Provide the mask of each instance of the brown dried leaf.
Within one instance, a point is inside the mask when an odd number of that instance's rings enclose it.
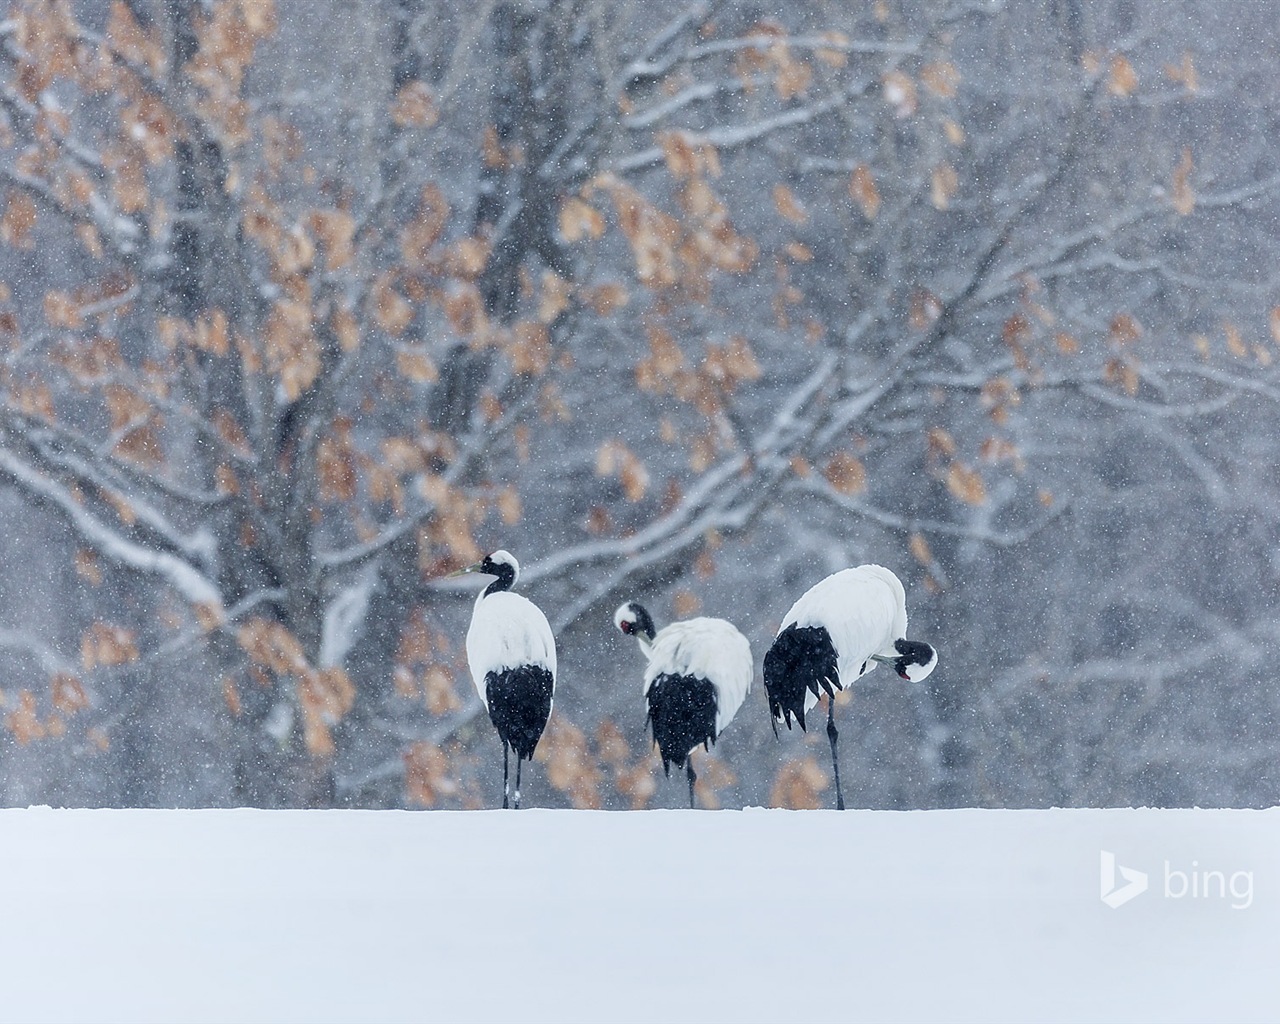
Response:
[[[0,220],[0,240],[14,248],[29,249],[33,243],[31,236],[37,220],[37,209],[34,202],[25,191],[10,189],[7,196],[5,211]]]
[[[922,566],[929,567],[934,563],[933,555],[926,539],[923,535],[914,531],[909,538],[909,549],[911,554]]]
[[[450,213],[447,197],[437,184],[430,182],[424,186],[420,194],[417,214],[403,229],[400,240],[401,252],[407,267],[428,268],[432,265],[432,251],[444,232]]]
[[[336,307],[333,311],[331,318],[331,327],[343,351],[348,353],[353,352],[360,346],[360,325],[352,311],[342,307]]]
[[[1110,64],[1107,81],[1107,89],[1111,94],[1122,98],[1131,95],[1136,89],[1138,85],[1138,78],[1130,61],[1122,54],[1117,54],[1112,57]]]
[[[608,533],[612,528],[612,522],[608,510],[601,506],[596,505],[589,509],[586,521],[586,529],[592,536],[598,536]]]
[[[1171,200],[1175,211],[1182,216],[1187,216],[1194,210],[1196,203],[1196,195],[1190,184],[1190,179],[1193,168],[1192,150],[1188,147],[1183,149],[1182,155],[1172,177]]]
[[[712,753],[702,758],[698,766],[695,799],[704,809],[717,810],[722,806],[718,796],[720,791],[737,783],[738,778],[726,762]]]
[[[948,457],[954,454],[957,449],[957,444],[953,436],[942,427],[933,427],[927,432],[926,439],[927,453],[930,459],[936,459]]]
[[[371,292],[374,317],[379,326],[390,335],[397,337],[401,335],[413,320],[414,312],[412,305],[393,287],[392,274],[382,274],[375,282]]]
[[[497,506],[501,517],[505,525],[512,526],[519,522],[522,516],[522,504],[518,491],[511,485],[500,490],[497,500]]]
[[[1016,444],[1005,438],[992,436],[984,439],[979,448],[979,455],[985,461],[991,463],[1012,462],[1017,471],[1021,472],[1023,465],[1021,454]]]
[[[54,707],[68,715],[72,715],[89,707],[90,703],[82,683],[76,676],[65,673],[56,673],[50,680],[52,701]]]
[[[196,602],[192,609],[198,624],[205,633],[211,632],[225,623],[226,619],[225,609],[218,602]]]
[[[692,136],[682,131],[665,131],[657,134],[656,140],[663,152],[665,162],[669,172],[678,179],[690,178],[700,170],[696,142]]]
[[[1248,354],[1249,350],[1238,327],[1231,322],[1224,322],[1223,328],[1227,349],[1235,358],[1245,358]]]
[[[598,786],[604,777],[590,752],[583,732],[559,714],[552,717],[535,753],[535,760],[547,765],[547,781],[557,790],[567,795],[575,808],[597,809],[602,805]]]
[[[865,164],[860,164],[853,172],[848,185],[849,194],[860,207],[864,216],[869,220],[874,220],[881,204],[881,200],[879,192],[869,167]]]
[[[844,495],[853,496],[863,493],[867,485],[867,475],[863,463],[851,453],[842,451],[834,455],[827,463],[823,471],[823,475],[835,490]]]
[[[1077,354],[1080,350],[1080,346],[1078,340],[1070,334],[1065,332],[1057,332],[1054,337],[1055,343],[1060,352],[1065,355],[1072,355]]]
[[[338,209],[314,210],[308,220],[309,228],[324,248],[326,263],[329,270],[338,270],[350,265],[354,260],[354,240],[356,225],[354,217],[347,211]]]
[[[298,675],[307,671],[309,667],[301,644],[291,632],[281,624],[262,617],[254,617],[243,624],[237,632],[236,640],[253,662],[269,669],[278,675]]]
[[[234,680],[231,676],[224,676],[222,680],[222,693],[224,701],[228,709],[234,717],[240,717],[244,711],[239,691]]]
[[[1141,338],[1144,332],[1142,325],[1130,313],[1121,313],[1112,318],[1109,328],[1109,339],[1114,345],[1121,347],[1135,342]]]
[[[706,580],[714,576],[716,571],[716,564],[715,559],[710,549],[704,549],[695,560],[694,565],[694,569],[695,573],[699,579]]]
[[[775,89],[781,99],[788,100],[805,94],[812,81],[812,71],[806,62],[794,56],[785,45],[779,45],[770,49],[777,68],[774,80]]]
[[[119,157],[114,161],[112,187],[113,194],[120,211],[125,214],[133,214],[144,210],[149,200],[149,195],[146,179],[145,165],[139,154],[132,153],[128,156]]]
[[[350,420],[335,420],[332,433],[321,439],[317,447],[316,468],[320,499],[324,501],[352,501],[356,495],[358,479],[356,454],[350,435]]]
[[[1194,66],[1192,55],[1190,51],[1184,51],[1180,64],[1176,65],[1168,64],[1164,65],[1164,72],[1171,80],[1182,84],[1188,93],[1194,94],[1198,91],[1198,75]]]
[[[141,466],[152,467],[160,466],[164,461],[164,454],[159,434],[154,423],[149,423],[130,430],[121,436],[112,449],[113,454],[121,459]]]
[[[264,348],[269,367],[278,377],[287,397],[293,402],[311,387],[321,371],[321,352],[312,328],[310,303],[286,298],[277,299],[265,326]]]
[[[442,800],[458,796],[459,787],[446,755],[438,746],[427,742],[413,744],[404,755],[406,797],[411,803],[426,807],[434,807]]]
[[[20,745],[25,745],[32,741],[44,738],[47,729],[40,722],[37,712],[38,707],[35,695],[29,690],[23,688],[20,692],[17,707],[6,716],[5,725]]]
[[[524,376],[539,376],[546,372],[550,364],[552,353],[550,333],[545,323],[521,321],[511,329],[511,343],[508,350],[514,373]]]
[[[1006,320],[1002,329],[1002,340],[1014,356],[1015,365],[1026,372],[1030,367],[1030,362],[1026,350],[1026,345],[1031,340],[1032,329],[1030,321],[1024,313],[1015,313]]]
[[[562,238],[569,243],[577,242],[584,238],[599,239],[604,233],[606,225],[603,215],[595,208],[580,198],[570,197],[561,207],[559,217],[559,228]]]
[[[987,497],[984,483],[979,472],[959,461],[951,462],[946,478],[946,482],[949,492],[958,499],[970,505],[982,505]]]
[[[756,381],[762,376],[762,370],[748,341],[743,335],[734,335],[725,346],[707,342],[706,355],[699,369],[699,374],[713,383],[716,389],[726,394],[732,393],[740,383]]]
[[[454,283],[445,295],[444,302],[444,310],[446,317],[456,333],[462,337],[479,337],[488,331],[488,320],[481,294],[472,283]]]
[[[650,478],[647,470],[642,461],[620,440],[613,440],[603,443],[597,452],[596,471],[599,476],[617,476],[622,484],[624,492],[629,501],[637,502],[643,498],[650,483]]]
[[[1105,363],[1103,370],[1104,380],[1120,387],[1129,395],[1136,395],[1141,381],[1136,367],[1130,359],[1112,358]]]
[[[314,757],[331,757],[335,750],[331,730],[354,705],[356,691],[346,671],[338,666],[319,670],[309,669],[298,680],[298,697],[303,716],[303,736],[306,747]]]
[[[701,599],[693,592],[687,589],[680,589],[673,594],[672,603],[674,615],[678,619],[688,618],[698,613],[702,605]]]
[[[620,728],[610,718],[602,718],[598,726],[594,737],[601,761],[618,770],[631,756],[631,750]]]
[[[914,289],[911,296],[908,317],[909,325],[916,330],[925,330],[935,322],[942,313],[943,309],[942,302],[937,296],[925,289]]]
[[[780,183],[774,186],[772,194],[775,207],[779,214],[787,220],[794,224],[804,224],[808,219],[809,215],[793,192],[784,184]]]
[[[423,82],[414,80],[401,87],[396,96],[390,111],[391,120],[402,127],[413,127],[428,128],[434,126],[439,120],[440,112],[430,88]]]
[[[927,89],[936,96],[949,99],[955,97],[961,77],[954,65],[949,62],[943,61],[925,65],[921,70],[921,79]]]
[[[134,630],[97,621],[81,635],[81,663],[86,672],[98,666],[113,666],[135,662],[139,656]]]
[[[94,586],[102,584],[103,576],[101,566],[101,561],[97,553],[91,549],[81,548],[75,553],[75,567],[78,574]]]
[[[537,318],[541,324],[551,325],[569,305],[573,292],[573,284],[549,269],[541,274]]]
[[[163,47],[155,37],[155,33],[148,34],[135,19],[129,5],[120,0],[112,0],[105,38],[110,49],[137,65],[145,67],[155,76],[159,76],[165,63]]]
[[[51,290],[45,294],[43,305],[45,318],[51,327],[72,330],[78,329],[84,326],[79,304],[71,294],[55,290]]]
[[[221,309],[214,309],[211,313],[202,317],[194,324],[189,336],[194,346],[200,350],[216,356],[226,356],[230,350],[228,317]]]
[[[947,210],[951,200],[958,189],[959,180],[956,170],[948,163],[943,163],[934,168],[931,177],[931,202],[937,210]]]
[[[396,352],[396,362],[398,373],[407,379],[419,384],[433,383],[439,379],[439,372],[435,363],[427,353],[417,348],[399,348]]]
[[[618,766],[615,770],[615,787],[620,794],[630,800],[630,807],[634,810],[644,809],[657,791],[657,782],[646,758],[642,758],[632,766]]]
[[[453,675],[442,666],[434,663],[423,673],[421,683],[427,710],[433,715],[440,716],[463,708],[463,702],[455,689]]]
[[[452,275],[469,281],[477,279],[483,272],[487,264],[489,255],[489,244],[484,238],[474,237],[460,238],[450,246],[446,254],[446,268]]]
[[[787,762],[780,769],[775,777],[769,799],[770,806],[794,809],[816,809],[822,806],[821,794],[830,784],[830,778],[812,756]]]

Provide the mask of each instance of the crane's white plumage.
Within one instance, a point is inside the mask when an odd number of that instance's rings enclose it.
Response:
[[[737,628],[723,618],[699,617],[670,624],[657,633],[647,653],[648,661],[644,677],[643,694],[647,698],[654,682],[661,674],[708,679],[715,691],[717,700],[715,731],[717,737],[731,721],[750,691],[753,674],[752,657],[748,640]]]
[[[904,587],[892,571],[879,565],[870,564],[843,570],[827,577],[812,587],[794,603],[781,623],[779,635],[790,625],[826,628],[835,649],[839,679],[831,681],[847,685],[876,667],[875,654],[892,660],[899,657],[893,642],[906,636],[907,618]],[[819,701],[819,693],[808,688],[805,699],[805,712],[811,710]]]
[[[793,718],[805,729],[805,715],[816,705],[822,692],[829,694],[827,731],[831,747],[838,807],[844,807],[840,785],[833,701],[835,691],[844,688],[882,662],[890,662],[900,677],[916,683],[927,677],[937,664],[937,653],[929,644],[906,639],[907,619],[904,588],[894,573],[881,565],[865,565],[836,572],[809,589],[789,610],[764,661],[764,682],[776,728],[781,721],[790,728]]]
[[[498,591],[491,593],[483,592],[476,601],[466,639],[466,650],[470,669],[478,694],[488,707],[486,680],[488,676],[526,665],[544,667],[554,678],[557,668],[555,644],[550,625],[544,613],[528,599],[510,591]]]
[[[509,750],[514,749],[517,757],[515,807],[520,807],[521,761],[531,759],[549,718],[553,702],[556,668],[555,640],[546,617],[534,603],[510,590],[519,576],[519,564],[509,552],[499,550],[452,575],[476,572],[496,577],[476,599],[466,639],[468,662],[475,686],[503,743],[504,767],[504,808],[509,804],[508,766]]]
[[[694,772],[690,753],[700,745],[708,746],[715,742],[741,706],[750,690],[754,671],[749,641],[731,623],[719,618],[699,617],[670,624],[655,634],[653,620],[642,606],[632,601],[618,608],[613,621],[623,633],[636,637],[648,661],[642,688],[652,732],[667,772],[671,763],[685,768],[689,777],[690,807],[693,803]]]

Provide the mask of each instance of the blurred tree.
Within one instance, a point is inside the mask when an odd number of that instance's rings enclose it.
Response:
[[[612,642],[608,613],[623,596],[659,591],[677,616],[710,604],[748,629],[759,655],[789,601],[824,573],[854,560],[887,561],[912,578],[910,609],[939,641],[944,664],[920,694],[876,685],[858,697],[862,755],[851,790],[868,804],[1255,801],[1274,699],[1257,691],[1275,632],[1250,598],[1276,587],[1268,550],[1277,534],[1270,474],[1240,486],[1271,425],[1280,317],[1270,274],[1276,169],[1265,97],[1244,92],[1261,54],[1205,69],[1192,48],[1203,31],[1243,33],[1182,5],[1159,26],[1104,8],[798,3],[770,14],[748,3],[495,0],[472,7],[389,0],[354,11],[342,3],[15,0],[0,27],[4,376],[0,402],[0,473],[12,529],[0,651],[6,659],[9,801],[480,806],[489,790],[469,747],[488,738],[461,659],[466,598],[435,580],[490,547],[512,548],[562,640],[564,684],[544,746],[544,802],[641,807],[657,797],[638,713],[638,668]],[[761,702],[705,774],[704,799],[819,804],[827,780],[795,737],[775,749]],[[1217,652],[1247,674],[1236,685],[1204,679]],[[1207,773],[1245,739],[1251,753],[1215,783]]]

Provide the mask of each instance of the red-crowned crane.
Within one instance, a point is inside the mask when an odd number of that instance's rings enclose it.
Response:
[[[708,751],[737,712],[751,688],[754,667],[749,642],[731,623],[719,618],[701,617],[675,622],[656,632],[652,618],[646,609],[635,601],[622,604],[614,614],[614,623],[624,634],[635,637],[648,661],[644,676],[643,693],[647,709],[647,720],[668,777],[671,763],[686,770],[690,808],[694,807],[695,774],[691,753],[701,744]]]
[[[834,691],[849,685],[881,662],[891,663],[900,678],[916,683],[927,677],[937,665],[937,652],[927,643],[906,639],[907,618],[904,587],[893,572],[879,565],[864,565],[835,572],[809,589],[789,610],[774,642],[764,659],[763,674],[776,734],[779,721],[790,727],[793,717],[804,731],[806,713],[816,705],[823,690],[828,696],[828,736],[831,749],[838,809],[844,810],[837,755],[838,732],[834,720]]]
[[[477,597],[466,639],[467,660],[475,685],[503,744],[503,809],[510,806],[509,769],[509,749],[514,749],[517,756],[514,807],[520,808],[521,761],[530,760],[551,714],[556,674],[556,651],[552,630],[543,612],[528,599],[510,590],[519,576],[519,563],[508,551],[500,550],[487,555],[482,561],[449,574],[453,577],[475,572],[496,577]]]

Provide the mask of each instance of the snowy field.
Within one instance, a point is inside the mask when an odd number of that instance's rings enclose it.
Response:
[[[2,1020],[445,1021],[1274,1020],[1280,1017],[1275,961],[1280,942],[1280,812],[1123,810],[872,812],[446,812],[66,811],[0,810]]]

